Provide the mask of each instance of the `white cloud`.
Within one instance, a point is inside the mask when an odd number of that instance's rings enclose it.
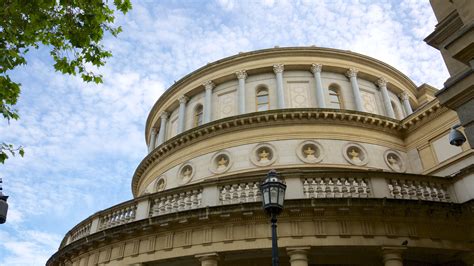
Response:
[[[149,110],[164,90],[176,80],[209,62],[244,51],[280,46],[314,45],[350,50],[368,55],[386,62],[401,70],[419,84],[427,82],[440,87],[448,76],[439,52],[425,44],[422,39],[432,31],[436,22],[428,2],[414,1],[391,2],[387,1],[280,1],[266,0],[262,2],[222,0],[214,2],[192,2],[188,3],[143,1],[133,3],[135,8],[125,16],[119,16],[116,24],[123,25],[123,31],[118,38],[107,38],[104,43],[115,55],[100,72],[104,74],[103,85],[84,84],[79,78],[64,76],[54,72],[46,48],[33,52],[26,67],[20,69],[13,75],[24,85],[19,105],[21,121],[13,121],[9,127],[3,120],[0,126],[2,141],[25,145],[26,157],[9,159],[2,171],[5,191],[9,196],[10,210],[7,224],[1,226],[0,237],[4,243],[0,255],[0,263],[8,261],[8,265],[31,265],[31,260],[42,264],[56,250],[63,235],[78,222],[95,212],[130,198],[130,181],[135,168],[146,153],[143,129]]]

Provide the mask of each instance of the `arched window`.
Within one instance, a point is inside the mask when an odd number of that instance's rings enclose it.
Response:
[[[264,88],[260,88],[257,90],[256,99],[256,107],[257,111],[264,111],[269,110],[269,96],[268,89],[263,87]]]
[[[342,103],[341,99],[340,90],[338,86],[336,85],[333,85],[329,86],[329,108],[340,109],[342,108]]]
[[[194,110],[194,126],[198,126],[202,125],[203,121],[203,106],[200,104],[196,106]]]

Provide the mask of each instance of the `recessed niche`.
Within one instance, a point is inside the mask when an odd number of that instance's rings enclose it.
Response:
[[[162,176],[160,177],[159,177],[156,183],[156,190],[155,188],[156,192],[158,192],[163,191],[166,187],[166,177]]]
[[[257,166],[267,166],[272,164],[276,161],[277,157],[276,150],[274,146],[268,143],[262,143],[254,147],[250,155],[250,159],[253,164]]]
[[[388,167],[392,170],[396,172],[405,172],[406,170],[406,165],[404,162],[400,153],[396,151],[392,150],[387,150],[384,154],[384,160]]]
[[[362,145],[355,143],[347,143],[343,148],[343,157],[350,163],[354,165],[361,166],[366,165],[368,162],[368,154],[366,150]]]
[[[232,164],[231,154],[227,151],[222,151],[215,153],[211,159],[210,167],[209,170],[214,173],[217,174],[223,173],[229,170]]]
[[[195,170],[193,166],[190,162],[187,162],[182,165],[178,171],[178,178],[181,184],[185,184],[189,182],[193,177],[195,173]]]
[[[322,145],[315,141],[307,140],[309,141],[304,141],[299,144],[297,148],[296,153],[299,159],[304,162],[307,163],[317,163],[321,161],[322,161],[324,155]]]

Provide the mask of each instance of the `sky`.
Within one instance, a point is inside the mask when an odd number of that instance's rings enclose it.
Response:
[[[381,60],[397,68],[419,85],[426,83],[441,89],[448,74],[439,52],[422,41],[431,33],[437,23],[428,0],[360,1],[338,0],[319,1],[313,0],[202,0],[160,1],[144,0],[133,2],[133,9],[128,13],[117,17],[116,23],[124,28],[117,38],[106,36],[103,43],[114,55],[100,71],[105,77],[102,85],[84,84],[80,78],[63,75],[54,71],[47,47],[29,51],[28,64],[11,73],[13,80],[22,83],[22,92],[17,107],[21,118],[17,121],[0,121],[0,141],[25,146],[25,156],[12,158],[0,167],[0,175],[3,179],[4,194],[10,196],[7,223],[0,226],[0,265],[44,265],[46,261],[57,249],[64,235],[75,225],[93,213],[132,198],[130,183],[135,169],[147,153],[144,134],[145,121],[152,106],[162,93],[176,80],[210,62],[242,52],[279,46],[308,46],[313,45],[354,51]]]

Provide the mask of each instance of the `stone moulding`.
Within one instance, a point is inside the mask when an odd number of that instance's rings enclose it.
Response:
[[[134,196],[137,196],[140,177],[145,173],[149,166],[158,161],[164,156],[168,155],[176,150],[213,136],[239,130],[243,127],[249,128],[264,127],[272,125],[286,124],[290,122],[298,124],[310,124],[315,122],[325,124],[341,124],[374,129],[396,135],[402,138],[431,119],[438,116],[442,113],[448,110],[441,106],[436,99],[422,107],[414,113],[402,120],[392,119],[384,116],[350,110],[319,108],[298,108],[275,110],[260,112],[249,113],[217,120],[211,122],[188,130],[166,141],[157,147],[142,160],[135,172],[132,179],[132,191]]]
[[[369,231],[352,226],[336,233],[322,230],[317,237],[325,237],[336,235],[349,237],[369,234],[389,238],[398,237],[442,239],[446,241],[457,241],[456,237],[452,237],[453,231],[448,235],[434,229],[442,223],[444,225],[451,224],[459,229],[452,228],[457,236],[466,228],[467,224],[459,225],[459,217],[472,218],[473,201],[462,204],[435,202],[429,205],[420,205],[418,201],[405,201],[397,199],[372,199],[368,198],[360,199],[338,198],[340,199],[312,198],[310,199],[298,199],[286,201],[284,211],[280,216],[279,222],[282,227],[289,223],[298,229],[299,224],[291,224],[296,219],[298,223],[315,221],[314,216],[319,217],[317,221],[327,224],[337,221],[353,225],[360,225],[368,216],[373,222]],[[117,226],[89,235],[60,248],[48,261],[45,265],[59,265],[66,260],[75,257],[79,257],[88,252],[92,247],[96,249],[100,246],[108,245],[110,246],[123,241],[136,241],[136,233],[140,234],[142,239],[156,239],[157,234],[162,236],[166,234],[172,236],[175,231],[181,231],[192,223],[200,224],[203,220],[207,220],[206,228],[210,224],[217,226],[226,226],[229,222],[245,224],[268,224],[268,219],[262,210],[260,202],[250,202],[243,205],[237,204],[204,208],[205,212],[201,209],[190,210],[177,214],[171,213]],[[405,230],[383,230],[383,222],[388,229],[395,227],[400,217],[407,220],[407,225],[429,227],[429,231]],[[174,244],[170,240],[171,246],[164,249],[180,248],[179,244]],[[293,236],[293,231],[291,235],[282,235],[283,238]],[[376,223],[378,225],[377,230],[373,228]],[[167,226],[162,226],[165,222]]]
[[[368,128],[381,131],[401,137],[404,130],[400,125],[400,121],[383,116],[368,113],[349,110],[310,108],[291,108],[293,109],[269,110],[271,111],[249,113],[217,120],[186,131],[166,141],[157,147],[142,160],[135,172],[132,179],[132,191],[134,196],[137,196],[140,177],[145,173],[149,166],[157,162],[162,158],[169,155],[178,149],[182,149],[192,144],[218,135],[240,130],[244,127],[247,129],[250,128],[267,127],[273,125],[279,125],[292,123],[299,124],[311,124],[316,122],[323,124],[340,124]]]

